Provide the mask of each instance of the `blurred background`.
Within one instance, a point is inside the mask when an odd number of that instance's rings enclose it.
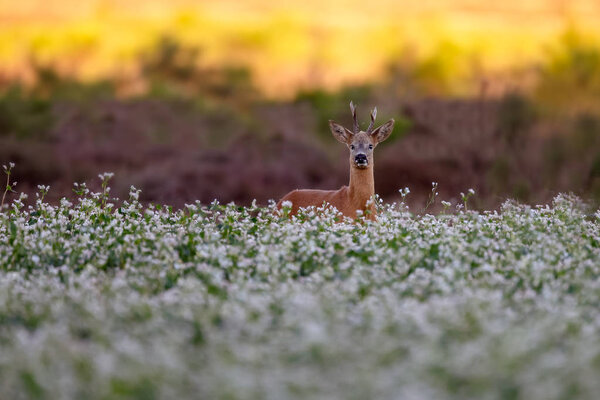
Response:
[[[460,202],[460,193],[474,188],[477,207],[495,207],[509,197],[531,203],[543,203],[559,192],[571,191],[598,204],[600,195],[600,2],[593,0],[428,0],[424,1],[292,0],[285,1],[97,0],[0,0],[0,164],[15,162],[16,190],[34,194],[38,184],[50,185],[49,200],[71,195],[74,181],[98,185],[97,173],[114,172],[112,195],[125,199],[131,184],[142,190],[141,200],[179,206],[199,200],[248,204],[254,199],[263,204],[296,188],[337,189],[348,181],[347,150],[331,137],[326,121],[333,118],[351,127],[349,100],[358,104],[359,116],[366,127],[369,109],[378,106],[380,123],[392,117],[397,121],[393,135],[375,151],[376,191],[387,201],[397,200],[401,188],[410,187],[409,202],[423,207],[435,181],[442,199]]]

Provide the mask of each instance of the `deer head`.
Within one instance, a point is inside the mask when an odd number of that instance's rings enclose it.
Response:
[[[347,145],[350,152],[350,164],[352,168],[365,169],[373,165],[373,151],[377,144],[388,138],[392,131],[395,122],[392,118],[384,124],[374,129],[373,128],[377,112],[375,107],[371,113],[371,121],[366,131],[361,131],[358,123],[355,105],[350,101],[350,107],[353,118],[353,132],[332,120],[328,122],[333,135],[338,141]]]

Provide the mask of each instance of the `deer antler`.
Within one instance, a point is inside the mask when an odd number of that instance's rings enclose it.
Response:
[[[371,115],[371,121],[369,126],[366,132],[370,134],[375,122],[376,117],[377,113],[377,109],[376,107],[372,110]]]
[[[350,108],[352,113],[353,119],[353,129],[355,134],[357,134],[359,131],[360,130],[358,121],[357,120],[356,107],[351,100],[350,104]]]

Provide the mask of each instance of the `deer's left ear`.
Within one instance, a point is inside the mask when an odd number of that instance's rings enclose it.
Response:
[[[372,131],[371,136],[374,138],[377,143],[379,143],[387,139],[391,133],[395,122],[394,119],[391,119],[382,125]]]

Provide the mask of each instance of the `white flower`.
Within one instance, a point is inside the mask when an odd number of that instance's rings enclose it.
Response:
[[[111,179],[114,175],[114,173],[110,172],[106,172],[102,174],[99,174],[98,176],[99,178],[104,181],[104,180]]]
[[[590,277],[598,273],[599,210],[592,219],[565,196],[550,206],[531,208],[508,202],[498,211],[431,215],[411,214],[395,205],[383,204],[376,223],[333,223],[333,208],[307,210],[301,219],[274,218],[274,207],[240,210],[234,205],[189,205],[178,211],[131,202],[116,209],[104,208],[88,196],[72,203],[63,199],[57,207],[40,201],[38,207],[0,212],[0,314],[15,315],[15,322],[36,322],[4,324],[2,336],[11,346],[3,346],[2,362],[23,367],[55,397],[69,398],[72,388],[88,386],[90,391],[111,393],[111,378],[117,376],[126,385],[138,383],[139,376],[153,376],[153,389],[182,398],[194,397],[197,386],[217,397],[253,391],[274,393],[273,398],[288,398],[289,378],[294,379],[294,387],[324,397],[329,392],[335,400],[352,397],[361,383],[349,381],[349,372],[403,370],[410,379],[366,380],[367,392],[390,398],[450,397],[448,387],[428,366],[439,359],[439,340],[471,325],[469,340],[455,340],[444,355],[445,367],[471,372],[474,364],[482,376],[506,375],[508,381],[518,380],[523,371],[504,368],[530,358],[534,347],[536,359],[528,367],[525,391],[546,385],[544,378],[550,370],[560,375],[548,395],[542,390],[537,398],[553,397],[551,393],[567,391],[571,384],[594,388],[597,368],[594,357],[580,357],[596,345],[600,310],[594,303],[598,282]],[[89,379],[68,369],[48,370],[35,365],[80,365],[98,372],[103,379]],[[333,374],[321,374],[323,361],[342,359],[346,366]],[[547,340],[563,336],[570,345],[558,351]],[[210,374],[193,374],[200,356]],[[0,386],[13,384],[14,373],[0,376]],[[85,345],[85,357],[73,350],[73,342]],[[499,397],[496,387],[489,387],[482,397]],[[169,376],[179,376],[195,385],[180,385]],[[259,379],[245,367],[259,365]],[[467,373],[467,391],[477,384]],[[570,370],[593,372],[571,376]],[[428,393],[432,380],[441,384]]]

